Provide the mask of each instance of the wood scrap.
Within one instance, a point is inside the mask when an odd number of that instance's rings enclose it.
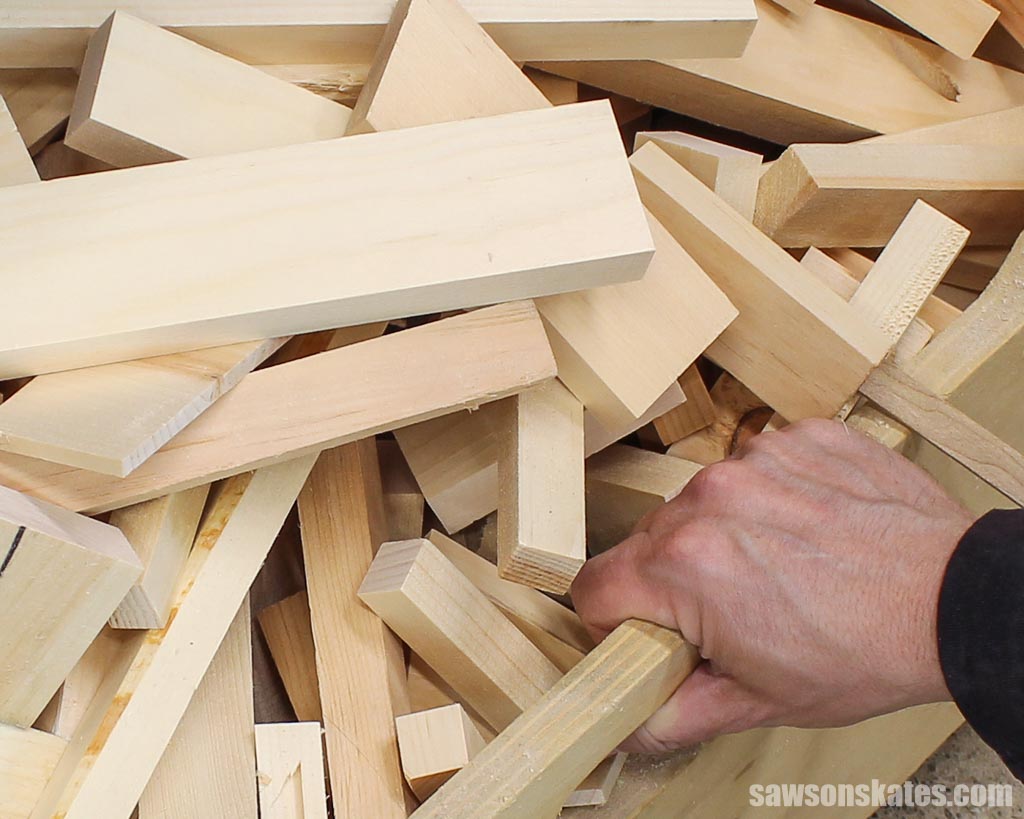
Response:
[[[681,440],[669,448],[668,454],[706,466],[726,458],[735,449],[738,430],[744,420],[765,408],[764,402],[736,379],[725,372],[716,382],[709,393],[714,411],[714,419],[709,426]]]
[[[0,185],[16,185],[39,181],[39,175],[14,121],[1,94],[0,97]]]
[[[32,155],[36,156],[65,125],[68,120],[77,84],[76,72],[66,68],[48,69],[16,69],[0,69],[0,94],[4,97],[23,140]]]
[[[309,603],[308,591],[301,591],[260,611],[257,618],[297,718],[304,722],[321,722],[323,718]]]
[[[31,728],[22,728],[0,723],[0,815],[10,818],[27,816],[31,811],[67,746],[67,741],[55,735]]]
[[[483,749],[487,743],[461,705],[456,703],[428,710],[411,713],[397,718],[396,727],[404,775],[413,791],[420,800],[424,801]]]
[[[686,400],[682,405],[654,419],[653,426],[661,444],[668,446],[710,425],[714,420],[715,414],[710,395],[696,364],[693,364],[684,371],[678,382],[684,393]]]
[[[321,729],[318,723],[303,722],[299,723],[263,724],[255,726],[255,737],[260,815],[264,819],[327,819],[326,796],[324,790],[324,769],[321,745]]]
[[[945,0],[923,3],[918,0],[871,0],[875,4],[962,59],[968,59],[973,55],[999,16],[999,11],[984,0]]]

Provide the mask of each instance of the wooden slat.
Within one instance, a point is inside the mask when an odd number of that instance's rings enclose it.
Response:
[[[324,789],[324,769],[320,726],[316,723],[305,722],[296,724],[282,723],[257,725],[255,729],[260,811],[261,819],[327,819],[326,796]]]
[[[33,499],[5,487],[0,487],[0,541],[3,545],[0,561],[0,609],[3,613],[0,638],[0,722],[26,727],[34,722],[140,574],[143,566],[122,533],[114,527]]]
[[[486,741],[461,705],[457,703],[401,716],[395,720],[403,772],[412,790],[421,801],[428,799],[433,793],[485,747]]]
[[[23,184],[39,181],[39,175],[13,118],[2,95],[0,95],[0,186]]]
[[[555,376],[555,364],[535,309],[528,303],[513,303],[472,313],[254,373],[127,478],[115,479],[9,454],[0,456],[0,482],[73,509],[97,511],[128,505],[301,454],[327,448],[382,431],[513,394]],[[440,370],[435,362],[448,362]]]
[[[320,696],[308,593],[303,590],[260,611],[257,618],[276,666],[296,715],[300,721],[321,722],[323,717]]]
[[[185,491],[115,511],[109,521],[123,532],[144,565],[143,574],[129,591],[110,619],[110,624],[116,628],[145,629],[163,628],[167,622],[179,576],[189,555],[209,491],[209,485],[202,485]]]
[[[247,597],[240,607],[145,789],[139,803],[139,819],[159,819],[170,816],[180,819],[203,819],[212,815],[229,819],[252,819],[257,812],[252,653],[249,602]]]
[[[134,658],[126,677],[99,693],[35,809],[31,819],[47,819],[56,813],[71,819],[130,815],[240,606],[250,585],[315,461],[309,456],[232,479],[219,487],[180,582],[175,606],[176,614],[165,629],[151,632]]]
[[[561,672],[512,625],[493,603],[426,539],[385,544],[379,552],[360,589],[358,596],[434,669],[497,731],[504,728],[559,680]]]
[[[973,55],[999,16],[998,10],[982,0],[871,0],[878,6],[926,36],[960,58],[967,59]]]
[[[466,7],[512,57],[521,61],[543,59],[622,59],[693,54],[704,56],[734,56],[741,53],[757,19],[751,0],[686,0],[668,5],[660,0],[595,0],[574,8],[549,0],[528,0],[522,2],[467,0]],[[254,64],[323,63],[370,60],[394,5],[386,0],[370,0],[356,5],[315,2],[296,5],[278,0],[252,9],[227,0],[184,8],[171,0],[135,0],[129,8],[155,24],[175,29],[223,53]],[[29,5],[10,10],[0,31],[1,66],[78,66],[89,31],[100,25],[110,8],[81,0],[56,0],[45,9]]]
[[[15,278],[22,283],[5,294],[36,317],[30,322],[8,314],[0,344],[0,376],[14,376],[443,310],[637,279],[645,273],[654,248],[606,101],[241,154],[174,163],[0,189],[0,204],[23,216],[0,235],[11,270],[20,269],[29,254],[36,276]],[[40,322],[29,306],[42,300],[62,321]],[[59,287],[69,277],[90,279],[88,306],[80,289]],[[85,235],[92,250],[69,268],[66,254],[78,252]],[[347,179],[343,196],[329,182],[338,175]],[[295,265],[296,241],[303,242],[303,264]],[[217,253],[208,252],[209,235],[217,233]],[[148,276],[137,276],[138,264],[146,264]],[[159,237],[174,231],[170,247]]]
[[[790,420],[834,414],[889,348],[883,334],[866,325],[851,307],[814,278],[793,259],[654,144],[647,144],[630,158],[644,203],[737,305],[741,315],[708,350],[707,355]],[[826,369],[818,366],[823,359],[831,363]]]
[[[322,453],[299,499],[303,550],[332,794],[336,812],[346,816],[406,817],[406,807],[395,731],[393,698],[404,689],[404,660],[400,645],[381,620],[358,601],[357,592],[385,535],[383,497],[375,439],[370,438]],[[397,690],[395,680],[401,679],[401,688]]]
[[[584,450],[583,407],[573,395],[556,380],[508,399],[505,406],[507,417],[498,464],[499,493],[497,550],[499,572],[503,578],[555,594],[566,594],[586,559],[584,495]]]
[[[0,723],[0,815],[12,819],[28,816],[44,788],[67,745],[67,741],[57,736],[29,728],[20,728]]]

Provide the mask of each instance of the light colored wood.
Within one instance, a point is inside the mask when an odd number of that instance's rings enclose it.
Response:
[[[538,63],[538,68],[778,143],[846,141],[883,133],[895,133],[1024,105],[1024,79],[1017,72],[974,58],[964,61],[936,46],[816,4],[797,17],[765,0],[756,0],[759,22],[744,55],[738,59],[698,59]],[[919,59],[954,83],[961,93],[955,102],[935,92],[904,59],[908,44],[918,49]]]
[[[634,149],[638,149],[648,142],[653,142],[692,173],[747,219],[753,220],[759,182],[761,177],[763,157],[758,154],[681,132],[639,132],[634,143]]]
[[[3,613],[0,640],[0,722],[27,728],[36,720],[140,574],[143,566],[122,533],[116,528],[26,496],[5,487],[0,487],[0,594],[0,609]]]
[[[511,56],[519,61],[545,59],[630,59],[689,55],[734,56],[741,53],[757,20],[752,0],[686,0],[668,5],[661,0],[597,0],[569,8],[549,0],[527,0],[518,2],[467,0],[465,6]],[[386,0],[371,0],[354,5],[311,0],[300,3],[273,2],[254,9],[230,0],[183,8],[171,0],[136,0],[130,8],[153,23],[179,31],[214,49],[250,63],[271,64],[370,61],[394,5]],[[100,25],[111,7],[86,0],[56,0],[44,9],[29,5],[10,10],[0,31],[1,66],[78,66],[90,30]]]
[[[627,760],[627,755],[617,751],[597,766],[566,800],[564,807],[599,806],[606,804]]]
[[[49,143],[35,158],[35,163],[40,179],[45,180],[74,176],[111,170],[112,166],[67,147],[63,141]]]
[[[555,594],[565,594],[586,559],[584,495],[584,452],[583,407],[573,395],[556,380],[509,398],[506,404],[508,421],[498,461],[499,492],[498,515],[498,569],[503,578]]]
[[[252,652],[249,601],[246,596],[163,754],[139,801],[139,819],[159,819],[170,816],[180,819],[204,819],[213,815],[227,819],[253,819],[257,814]]]
[[[709,426],[681,440],[668,449],[668,455],[684,459],[706,466],[724,459],[733,451],[736,433],[743,419],[751,413],[764,407],[764,402],[736,379],[726,373],[717,380],[710,393],[715,418]]]
[[[128,816],[136,804],[240,606],[315,460],[309,456],[232,479],[218,487],[181,579],[171,621],[165,629],[150,633],[133,659],[126,677],[98,694],[33,813],[33,819],[62,815],[69,819],[92,819],[97,816]]]
[[[392,440],[377,440],[380,465],[385,513],[386,531],[386,541],[403,540],[422,537],[424,528],[425,500],[407,463],[396,442]]]
[[[587,542],[588,553],[593,556],[615,546],[629,536],[638,522],[646,515],[678,495],[703,466],[683,459],[622,445],[615,445],[596,455],[588,461],[586,470]]]
[[[412,815],[417,819],[487,819],[491,817],[555,817],[576,784],[625,738],[643,723],[694,669],[699,661],[698,651],[685,643],[678,635],[651,624],[630,621],[622,625],[545,695]]]
[[[962,59],[968,59],[973,55],[999,16],[998,10],[982,0],[926,0],[872,0],[875,4]]]
[[[579,84],[574,80],[558,76],[529,67],[525,67],[524,72],[529,79],[544,95],[550,103],[556,105],[571,104],[579,101]]]
[[[67,146],[119,167],[261,149],[340,137],[345,133],[350,114],[349,109],[122,11],[113,12],[90,39],[65,139]]]
[[[253,373],[126,479],[117,479],[8,454],[0,455],[0,482],[71,508],[99,511],[128,505],[404,425],[514,394],[554,376],[556,368],[537,313],[530,303],[513,303],[479,311]]]
[[[110,625],[116,628],[141,629],[163,628],[167,622],[178,580],[192,547],[209,491],[209,484],[197,487],[137,505],[116,510],[109,521],[123,532],[144,565],[143,574],[131,588],[110,619]]]
[[[897,367],[891,364],[883,364],[873,372],[859,390],[885,411],[908,426],[1019,505],[1024,505],[1024,455]]]
[[[381,479],[375,440],[370,438],[322,453],[299,499],[303,550],[332,794],[336,812],[345,816],[406,817],[406,807],[395,732],[392,681],[395,658],[402,658],[400,645],[381,620],[358,601],[357,592],[386,533]],[[404,660],[399,661],[404,692]]]
[[[220,157],[214,157],[0,189],[0,205],[24,215],[0,234],[11,270],[20,269],[30,254],[35,277],[14,277],[22,284],[5,295],[27,306],[44,303],[61,322],[15,321],[18,313],[7,314],[0,341],[0,377],[95,364],[540,295],[640,278],[646,270],[654,249],[607,102],[596,102]],[[79,288],[58,286],[70,277],[90,279],[87,305]],[[91,252],[65,263],[87,235]],[[343,196],[329,183],[340,176],[347,181]],[[295,264],[295,246],[303,241],[303,264]],[[217,233],[217,254],[208,250],[210,234]],[[177,239],[170,247],[161,239],[169,230]],[[137,276],[138,264],[146,264],[148,276]]]
[[[257,765],[257,780],[259,791],[260,814],[263,819],[327,819],[324,768],[320,725],[315,722],[264,724],[255,726]]]
[[[685,402],[685,396],[678,382],[674,381],[641,417],[627,424],[605,426],[592,414],[584,414],[585,452],[588,457],[599,452],[650,423]]]
[[[64,126],[68,119],[72,104],[78,79],[74,70],[61,68],[57,69],[0,69],[0,93],[5,99],[23,140],[33,157],[39,153]]]
[[[39,176],[31,157],[1,94],[0,97],[0,186],[24,184],[39,181]]]
[[[467,10],[455,0],[399,0],[377,51],[366,83],[360,95],[349,127],[350,133],[366,133],[544,108],[549,105],[547,99],[498,46]]]
[[[679,383],[686,397],[686,401],[680,406],[654,420],[653,424],[660,443],[668,446],[708,426],[714,421],[715,415],[709,392],[697,367],[694,363],[685,370],[679,379]]]
[[[499,609],[426,539],[385,544],[379,552],[359,591],[360,599],[376,612],[408,645],[434,669],[496,730],[502,730],[562,677],[560,671],[512,625]]]
[[[916,200],[922,199],[971,231],[971,243],[991,245],[1013,242],[1024,227],[1019,211],[1024,200],[1024,148],[992,146],[883,144],[807,145],[791,146],[762,178],[755,223],[777,242],[787,247],[880,247],[886,245]]]
[[[461,705],[458,703],[400,716],[395,720],[403,772],[412,790],[421,801],[428,799],[435,791],[485,747],[486,742]]]
[[[428,538],[448,560],[482,592],[564,673],[577,664],[595,645],[576,614],[545,595],[529,587],[501,578],[495,565],[437,531],[430,531]]]
[[[55,373],[35,379],[0,406],[0,450],[121,477],[131,473],[283,344],[284,339],[270,339]]]
[[[0,723],[0,815],[6,819],[17,819],[28,816],[67,746],[67,741],[57,736],[30,728],[21,728]]]
[[[1019,105],[1014,107],[928,126],[871,137],[861,141],[861,144],[978,145],[1007,146],[1024,146],[1024,137],[1020,129],[1024,124],[1024,106]]]
[[[643,201],[674,237],[684,246],[740,310],[740,315],[711,346],[706,355],[756,392],[766,402],[790,420],[833,414],[886,353],[889,345],[882,334],[864,323],[852,308],[654,144],[647,144],[630,158]],[[828,369],[817,366],[822,359],[830,362]]]
[[[302,590],[259,612],[257,618],[291,704],[299,720],[305,722],[321,722],[323,718],[321,705],[308,593]]]

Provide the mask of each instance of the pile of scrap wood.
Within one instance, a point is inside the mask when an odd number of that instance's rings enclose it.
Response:
[[[596,648],[566,595],[584,560],[624,539],[637,521],[750,436],[808,417],[838,417],[921,463],[977,512],[1024,500],[1024,239],[1024,18],[1017,3],[974,0],[792,0],[398,1],[320,3],[136,0],[124,12],[83,0],[0,1],[0,274],[2,281],[0,444],[0,818],[255,817],[456,819],[739,815],[751,782],[903,781],[961,722],[953,706],[927,706],[836,731],[750,731],[663,759],[627,759],[615,750],[694,668],[698,653],[675,633],[629,621]]]

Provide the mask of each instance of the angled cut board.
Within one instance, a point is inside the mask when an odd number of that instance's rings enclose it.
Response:
[[[66,748],[67,741],[57,736],[30,728],[20,728],[0,723],[0,816],[12,819],[28,816]]]
[[[118,10],[91,36],[65,138],[66,145],[117,167],[123,167],[296,144],[344,136],[350,114],[349,109]]]
[[[888,350],[886,337],[863,321],[852,308],[657,146],[648,143],[630,158],[645,204],[741,310],[739,317],[708,350],[709,357],[740,380],[789,420],[807,417],[828,417],[836,412]]]
[[[786,247],[881,247],[887,243],[916,200],[921,199],[970,230],[972,244],[1002,245],[1013,243],[1024,227],[1024,148],[1010,146],[933,145],[864,143],[847,145],[806,144],[791,147],[761,179],[755,223],[778,243]]]
[[[321,743],[321,726],[317,723],[301,722],[295,723],[262,724],[255,726],[257,765],[257,782],[259,790],[260,816],[264,819],[327,819],[326,796],[324,786],[324,767]]]
[[[39,181],[39,175],[19,131],[2,95],[0,95],[0,186],[24,184]]]
[[[684,59],[668,61],[540,63],[542,69],[778,143],[851,140],[882,133],[895,133],[1024,104],[1024,76],[978,59],[962,60],[938,47],[818,5],[793,16],[769,0],[756,0],[760,21],[741,59]],[[911,41],[939,73],[945,72],[961,91],[955,103],[935,92],[904,62],[896,46]]]
[[[541,322],[532,304],[520,302],[481,310],[253,373],[126,479],[112,478],[10,454],[0,455],[0,483],[74,510],[105,511],[149,499],[398,427],[514,394],[555,376],[557,370]],[[449,363],[438,369],[437,361]]]
[[[633,59],[651,56],[675,57],[691,54],[706,56],[736,56],[742,52],[757,20],[752,0],[600,0],[568,6],[556,0],[466,0],[465,6],[511,56],[519,60],[556,59]],[[172,28],[216,50],[253,64],[324,63],[370,61],[394,4],[386,0],[370,0],[356,4],[311,0],[298,4],[277,0],[250,8],[227,0],[184,7],[172,0],[133,0],[123,8],[161,26]],[[111,7],[98,0],[55,0],[43,8],[28,2],[7,11],[0,32],[0,65],[8,67],[79,66],[88,33],[102,23]]]
[[[321,722],[323,717],[320,696],[308,593],[302,590],[259,612],[257,618],[295,714],[300,721]]]
[[[28,726],[34,722],[140,574],[143,566],[122,533],[112,526],[37,500],[0,486],[0,541],[4,555],[0,563],[0,607],[4,621],[0,629],[0,723]]]
[[[879,7],[901,20],[960,58],[967,59],[973,55],[999,16],[999,11],[984,0],[871,0]]]
[[[25,306],[21,322],[10,313],[0,336],[0,377],[14,376],[477,305],[641,278],[654,254],[650,233],[631,180],[608,103],[588,103],[228,156],[157,165],[0,190],[0,205],[20,214],[0,235],[5,263],[14,271],[30,256],[35,274],[5,296]],[[90,280],[88,306],[70,280]],[[33,303],[52,318],[41,322]],[[93,250],[81,255],[82,241]],[[344,192],[334,183],[346,179]]]

